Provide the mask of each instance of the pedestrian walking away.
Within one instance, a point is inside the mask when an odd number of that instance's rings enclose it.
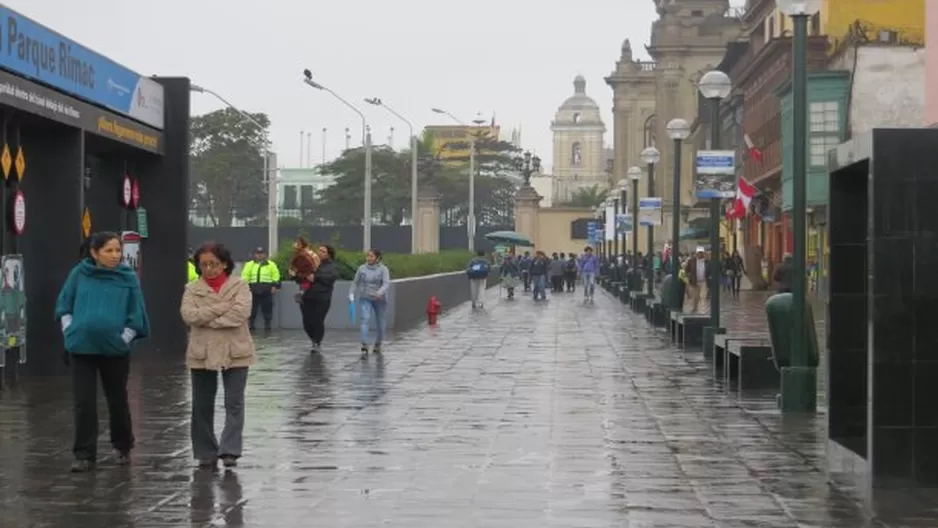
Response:
[[[484,295],[490,270],[490,263],[484,251],[478,250],[475,257],[471,259],[467,265],[466,271],[469,282],[471,305],[473,309],[484,307]]]
[[[524,292],[529,292],[531,288],[532,277],[531,279],[530,269],[533,259],[530,252],[526,251],[519,261],[519,269],[520,269]]]
[[[325,320],[331,306],[331,301],[335,282],[339,277],[339,273],[335,263],[335,249],[329,245],[323,245],[318,248],[317,252],[319,261],[318,268],[311,277],[297,277],[297,281],[306,281],[310,283],[300,295],[300,306],[304,330],[310,339],[312,344],[311,353],[320,353],[325,332]]]
[[[514,254],[513,249],[504,259],[499,269],[501,284],[506,290],[508,300],[513,300],[515,291],[520,283],[520,260]]]
[[[58,296],[54,317],[60,322],[64,337],[65,361],[71,366],[75,428],[73,446],[74,461],[71,467],[71,472],[85,472],[94,468],[97,460],[98,425],[97,406],[97,380],[99,375],[108,408],[111,446],[117,451],[117,464],[126,465],[135,442],[127,392],[131,352],[134,342],[149,335],[149,322],[138,277],[130,267],[122,263],[123,250],[119,235],[110,231],[92,234],[86,247],[87,252],[69,274]]]
[[[594,299],[596,276],[599,270],[600,264],[598,257],[594,253],[592,247],[586,246],[582,254],[577,261],[577,269],[583,283],[584,297],[585,300],[593,301]]]
[[[381,353],[386,329],[387,297],[390,286],[390,273],[388,269],[381,261],[381,251],[377,249],[371,249],[366,255],[366,263],[360,266],[355,275],[349,295],[350,303],[358,299],[362,359],[366,359],[369,351],[370,333],[371,322],[374,321],[375,329],[375,337],[371,351],[375,354]]]
[[[268,260],[266,251],[263,247],[259,247],[255,250],[254,259],[244,264],[240,277],[249,285],[252,296],[252,302],[249,323],[250,330],[254,330],[256,316],[259,310],[264,318],[265,330],[271,330],[273,311],[273,297],[281,287],[281,276],[280,271],[276,264]]]
[[[534,301],[542,300],[546,300],[547,277],[549,264],[549,260],[543,251],[537,250],[529,268],[530,275],[530,279],[532,283],[533,297]]]
[[[577,277],[577,264],[575,255],[571,252],[568,256],[568,260],[565,261],[564,266],[564,278],[565,288],[567,292],[575,292],[575,288]]]
[[[234,467],[242,455],[245,414],[245,392],[249,368],[255,361],[255,348],[248,324],[253,302],[251,290],[244,280],[232,275],[235,265],[230,253],[224,246],[210,242],[202,245],[196,253],[200,280],[187,284],[180,309],[182,319],[190,328],[186,359],[191,378],[192,403],[190,428],[193,455],[202,469],[215,469],[220,458],[225,467]],[[216,436],[214,426],[214,415],[219,373],[224,387],[225,422],[220,441]]]

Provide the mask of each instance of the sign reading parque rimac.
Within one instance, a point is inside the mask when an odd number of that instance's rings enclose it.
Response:
[[[0,103],[62,123],[80,128],[97,135],[122,142],[149,151],[162,154],[164,150],[162,133],[97,107],[67,96],[22,78],[0,70]]]
[[[164,126],[163,110],[164,94],[162,85],[152,79],[144,77],[0,4],[0,68],[25,76],[72,95],[124,115],[161,130]]]

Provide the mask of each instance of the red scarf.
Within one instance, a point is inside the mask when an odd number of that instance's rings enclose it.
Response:
[[[228,274],[223,273],[214,278],[202,277],[206,284],[216,293],[218,293],[228,278]]]

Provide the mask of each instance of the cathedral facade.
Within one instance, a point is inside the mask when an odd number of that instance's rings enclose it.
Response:
[[[571,201],[578,190],[595,186],[604,189],[608,187],[609,176],[606,170],[604,140],[605,126],[601,118],[600,109],[596,102],[586,94],[586,80],[578,75],[574,81],[574,93],[559,107],[551,124],[553,136],[553,181],[551,202],[558,205]]]

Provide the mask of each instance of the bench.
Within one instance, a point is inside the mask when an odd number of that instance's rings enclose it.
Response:
[[[703,346],[703,328],[711,323],[708,315],[692,314],[688,314],[676,312],[671,312],[672,324],[671,333],[673,342],[682,348],[691,348]]]
[[[646,302],[646,320],[656,328],[667,328],[669,325],[669,316],[661,299],[656,298],[651,302]]]
[[[767,337],[729,337],[725,343],[724,348],[724,381],[729,388],[736,381],[737,392],[740,393],[745,390],[776,389],[780,387],[780,374],[774,363],[771,346]]]
[[[767,338],[764,334],[760,333],[732,334],[722,332],[715,335],[714,341],[713,354],[711,358],[712,372],[714,379],[724,380],[725,376],[724,369],[728,345],[734,341],[759,341]]]

